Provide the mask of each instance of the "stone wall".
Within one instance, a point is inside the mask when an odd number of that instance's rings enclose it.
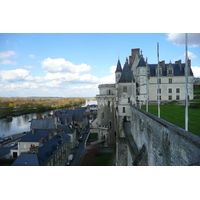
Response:
[[[130,133],[135,143],[138,150],[138,154],[134,158],[133,165],[139,165],[162,166],[180,166],[195,165],[200,162],[200,137],[197,136],[178,127],[147,112],[138,108],[139,107],[131,106],[131,114],[130,129]]]

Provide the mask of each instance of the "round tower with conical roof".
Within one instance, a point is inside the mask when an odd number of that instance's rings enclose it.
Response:
[[[120,60],[118,59],[117,65],[115,73],[115,81],[117,84],[121,76],[122,70]]]
[[[147,89],[146,90],[147,84],[148,68],[146,63],[143,57],[143,55],[141,55],[140,60],[137,67],[137,99],[139,103],[139,104],[141,108],[141,105],[145,104],[146,101]]]

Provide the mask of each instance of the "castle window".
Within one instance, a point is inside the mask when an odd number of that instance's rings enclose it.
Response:
[[[170,96],[172,95],[168,96],[168,100],[172,100],[172,96]]]
[[[108,107],[110,107],[110,101],[108,101]]]
[[[161,96],[157,96],[157,101],[158,99],[161,100]]]
[[[157,93],[161,93],[161,89],[158,90],[157,88]]]
[[[125,107],[123,107],[123,113],[125,113]]]
[[[169,76],[170,75],[174,74],[171,72],[173,72],[171,68],[168,72]]]
[[[180,100],[180,96],[178,95],[176,95],[176,100]]]
[[[123,88],[123,92],[127,92],[127,86],[124,86]]]
[[[172,78],[169,78],[169,82],[171,85],[172,81]]]
[[[172,88],[169,88],[168,93],[172,93]]]
[[[130,103],[130,96],[128,99],[128,103]]]
[[[180,88],[176,88],[176,93],[180,93]]]

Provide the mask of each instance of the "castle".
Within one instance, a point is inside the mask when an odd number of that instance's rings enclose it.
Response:
[[[185,101],[185,71],[186,67],[185,63],[181,63],[181,60],[175,62],[166,64],[165,61],[159,62],[159,68],[157,64],[149,64],[147,60],[143,56],[139,49],[132,49],[130,59],[126,58],[127,59],[122,70],[120,60],[118,59],[115,75],[115,83],[111,84],[103,84],[99,85],[99,95],[96,95],[98,106],[98,120],[99,140],[105,147],[111,145],[116,144],[116,165],[128,165],[134,162],[134,155],[139,155],[141,150],[148,149],[147,144],[144,146],[149,141],[144,140],[142,145],[142,140],[147,137],[147,132],[153,128],[152,126],[144,123],[151,123],[144,116],[139,119],[140,126],[136,131],[135,126],[137,128],[136,119],[139,114],[136,115],[136,110],[144,112],[139,109],[143,105],[157,103],[159,97],[161,104],[166,102],[175,100],[178,101]],[[193,100],[193,73],[191,69],[191,61],[188,59],[188,98]],[[157,161],[148,154],[145,163],[148,165],[159,165]],[[165,130],[162,137],[167,137],[170,132]],[[136,137],[138,131],[142,131],[145,135]],[[129,129],[126,129],[125,125],[129,126]],[[160,86],[158,91],[158,80]],[[159,70],[159,80],[158,77],[158,68]],[[126,155],[122,156],[124,151]],[[133,138],[132,145],[130,143]],[[130,132],[128,137],[127,132]],[[130,122],[128,124],[124,122]],[[133,149],[131,154],[131,148]],[[146,116],[150,114],[145,114]],[[159,123],[161,123],[158,118]]]

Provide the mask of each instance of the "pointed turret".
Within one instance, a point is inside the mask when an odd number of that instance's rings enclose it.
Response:
[[[145,67],[146,65],[145,61],[144,60],[143,56],[141,56],[138,66],[139,67]]]
[[[131,84],[132,81],[135,82],[131,69],[127,61],[126,61],[123,69],[122,72],[121,76],[119,80],[119,83],[123,83],[130,82]]]
[[[122,72],[121,64],[119,59],[118,59],[116,71],[114,72]]]
[[[121,76],[122,70],[120,60],[118,59],[117,65],[115,73],[115,78],[116,84],[118,82]]]

